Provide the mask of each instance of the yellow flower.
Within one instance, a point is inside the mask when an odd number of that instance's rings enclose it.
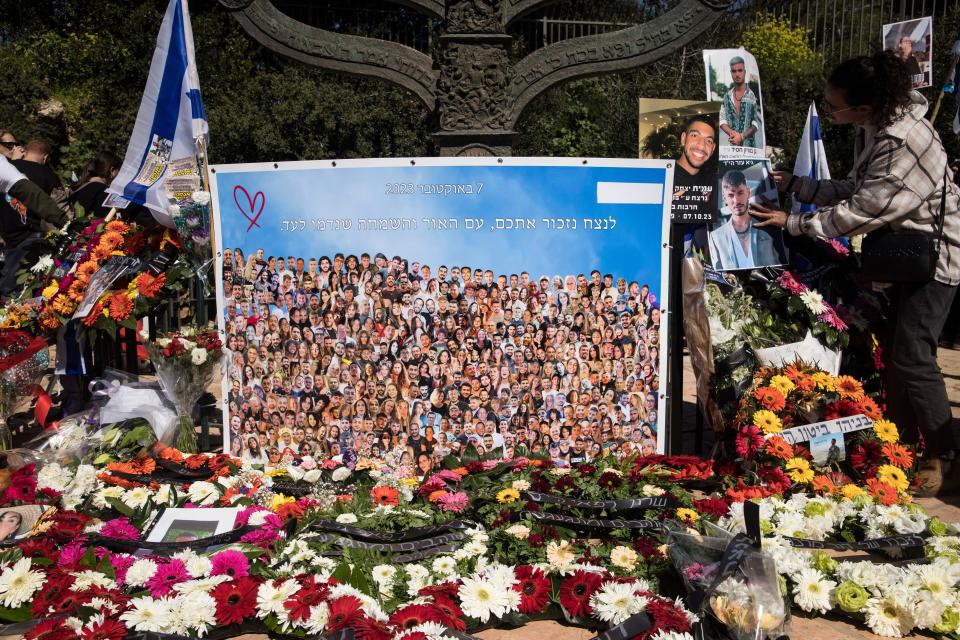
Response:
[[[698,520],[700,516],[695,510],[688,508],[678,508],[676,511],[676,517],[681,520],[685,522],[694,522]]]
[[[292,502],[297,502],[295,498],[281,494],[274,494],[271,500],[270,509],[275,512],[278,508],[284,504]]]
[[[846,500],[852,500],[866,493],[865,491],[856,485],[851,483],[848,483],[843,486],[841,491],[843,496]]]
[[[59,291],[59,287],[58,283],[54,279],[42,292],[43,298],[48,300],[52,298]]]
[[[520,496],[519,491],[511,487],[502,490],[497,493],[496,497],[499,503],[504,504],[512,503],[519,499]]]
[[[811,378],[817,387],[821,390],[832,392],[836,392],[836,385],[833,377],[826,373],[821,371],[819,371],[811,375]]]
[[[909,488],[909,481],[904,471],[897,467],[892,465],[886,464],[878,467],[877,472],[877,478],[881,481],[893,486],[899,493],[903,493]]]
[[[415,478],[405,478],[400,481],[404,484],[412,488],[415,488],[419,486],[419,481]]]
[[[274,468],[265,472],[265,476],[271,477],[286,476],[287,472],[285,468]]]
[[[774,388],[781,392],[785,396],[789,394],[795,387],[794,383],[785,375],[774,375],[769,382],[769,386]]]
[[[758,411],[753,414],[753,424],[760,429],[766,434],[772,434],[779,433],[782,427],[782,423],[778,417],[771,411],[763,409]]]
[[[803,484],[810,483],[816,475],[811,468],[809,462],[803,458],[795,457],[789,459],[786,464],[786,470],[792,481]]]
[[[877,437],[884,442],[895,443],[899,441],[899,434],[895,424],[885,419],[875,421],[874,426],[874,431]]]

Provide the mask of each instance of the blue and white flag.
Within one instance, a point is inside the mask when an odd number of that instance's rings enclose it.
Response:
[[[808,110],[808,115],[793,171],[794,175],[812,178],[817,180],[830,179],[830,174],[823,141],[819,118],[815,104],[812,102]],[[815,210],[816,206],[812,204],[802,204],[795,201],[793,207],[794,212]]]
[[[208,124],[202,100],[195,62],[193,35],[186,0],[170,0],[160,30],[139,112],[121,169],[107,191],[128,201],[148,207],[158,221],[171,228],[175,226],[168,211],[170,204],[163,180],[171,161],[195,159],[198,153],[197,139],[208,136]]]

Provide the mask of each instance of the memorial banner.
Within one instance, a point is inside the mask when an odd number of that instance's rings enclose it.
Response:
[[[430,158],[214,166],[211,170],[216,227],[218,316],[230,354],[224,370],[224,450],[254,463],[278,464],[286,457],[395,459],[426,472],[448,454],[458,455],[471,444],[480,452],[511,457],[541,452],[572,464],[599,457],[605,448],[619,455],[664,450],[667,339],[660,322],[667,296],[667,240],[673,161],[489,158]]]
[[[904,61],[911,79],[912,88],[916,89],[928,87],[933,84],[932,73],[933,69],[932,17],[928,17],[882,25],[883,48],[894,53]]]

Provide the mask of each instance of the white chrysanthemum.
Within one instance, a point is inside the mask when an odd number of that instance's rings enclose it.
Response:
[[[516,574],[513,567],[501,564],[492,564],[484,570],[485,576],[495,585],[504,589],[511,589],[517,582]]]
[[[684,632],[677,632],[660,630],[650,638],[652,640],[695,640],[691,634]]]
[[[397,570],[394,566],[382,564],[374,567],[372,571],[372,578],[378,583],[389,583],[393,581]]]
[[[196,191],[192,193],[191,198],[193,202],[201,206],[205,206],[210,203],[211,199],[211,194],[207,191]]]
[[[278,615],[285,615],[286,610],[284,606],[284,602],[296,593],[300,587],[297,581],[293,579],[288,579],[276,585],[270,580],[264,582],[259,586],[257,596],[257,603],[258,615],[265,618],[271,614]]]
[[[576,556],[568,540],[564,540],[559,542],[551,541],[548,545],[546,555],[548,561],[552,568],[558,570],[563,570],[569,567],[574,561]]]
[[[512,488],[518,491],[525,491],[529,490],[531,485],[529,481],[523,479],[519,479],[513,481],[511,485]]]
[[[463,578],[458,591],[462,609],[466,615],[477,619],[484,623],[488,622],[491,616],[502,617],[506,612],[509,605],[507,595],[504,590],[485,578],[471,578]]]
[[[645,484],[642,488],[642,494],[647,497],[654,497],[663,495],[666,491],[664,488],[655,486],[656,485]]]
[[[251,526],[261,526],[265,523],[267,518],[272,512],[266,509],[253,512],[250,516],[247,523]]]
[[[175,604],[170,608],[176,610],[182,625],[191,631],[204,635],[208,629],[217,625],[216,616],[216,601],[209,593],[201,590],[195,590],[186,592],[176,599]]]
[[[107,508],[109,505],[106,498],[121,498],[124,493],[124,489],[118,486],[111,486],[102,489],[96,492],[92,501],[94,506],[100,509]]]
[[[434,573],[436,573],[442,576],[447,576],[455,572],[456,568],[456,560],[450,556],[439,556],[433,560],[431,567]]]
[[[169,628],[171,619],[170,607],[171,601],[167,599],[156,599],[150,596],[131,598],[127,610],[120,616],[120,620],[135,631],[164,632]]]
[[[322,634],[326,629],[327,624],[329,620],[329,607],[326,603],[323,602],[311,607],[306,623],[306,632],[312,634]]]
[[[128,569],[124,578],[126,585],[133,587],[141,587],[145,586],[147,582],[155,573],[157,569],[157,564],[152,560],[145,558],[135,561]]]
[[[954,597],[952,582],[949,571],[945,571],[943,567],[936,565],[916,565],[911,567],[911,577],[909,582],[914,589],[923,589],[930,593],[933,598],[946,604],[950,603]]]
[[[36,264],[31,267],[31,271],[35,273],[41,273],[45,272],[54,266],[54,262],[52,256],[49,254],[45,254],[39,258]]]
[[[192,364],[198,366],[204,364],[207,360],[208,357],[207,350],[203,348],[195,348],[191,351],[190,356]]]
[[[916,626],[922,629],[928,629],[940,624],[947,606],[953,602],[947,602],[928,591],[921,591],[918,595],[915,603],[911,610],[914,616],[914,622]]]
[[[505,532],[510,535],[517,539],[523,540],[528,538],[530,533],[530,528],[524,525],[520,524],[514,524],[506,529]]]
[[[913,628],[914,622],[911,614],[907,609],[900,607],[888,597],[873,597],[868,600],[862,611],[865,616],[865,622],[875,634],[888,637],[902,637]]]
[[[336,522],[342,524],[355,524],[358,520],[355,514],[351,513],[344,513],[336,516]]]
[[[190,500],[193,504],[200,506],[205,506],[213,504],[219,497],[219,492],[214,484],[204,481],[199,481],[191,483],[188,492]]]
[[[429,570],[422,566],[415,564],[409,564],[404,567],[405,571],[410,578],[421,579],[425,579],[429,577]]]
[[[638,557],[638,553],[631,548],[623,545],[618,545],[611,550],[610,558],[613,565],[626,570],[634,570]]]
[[[219,584],[230,581],[232,578],[227,575],[218,575],[182,582],[173,586],[173,590],[184,595],[196,592],[205,593],[209,593]]]
[[[104,611],[113,614],[117,612],[118,608],[112,601],[99,597],[94,597],[86,604],[91,608],[98,611]]]
[[[65,492],[66,488],[73,478],[73,474],[69,468],[60,465],[56,463],[44,465],[37,474],[37,489],[49,488],[60,493]]]
[[[201,555],[188,548],[173,555],[173,557],[182,561],[189,575],[193,578],[200,578],[209,574],[212,569],[212,562],[207,556]]]
[[[426,636],[427,640],[446,640],[446,636],[444,634],[447,629],[441,624],[433,622],[424,622],[410,629],[408,633],[422,633]]]
[[[161,505],[169,504],[173,492],[170,484],[164,483],[159,486],[154,495],[154,502]]]
[[[116,582],[106,575],[100,572],[91,570],[78,571],[71,574],[76,578],[71,589],[78,592],[89,588],[95,586],[111,589],[116,587]]]
[[[644,610],[649,602],[647,598],[635,594],[635,585],[629,583],[607,582],[590,597],[590,604],[593,610],[593,615],[603,621],[613,625],[619,624],[635,614]]]
[[[345,481],[351,475],[351,471],[348,467],[344,466],[340,466],[333,471],[331,475],[333,481],[340,482]]]
[[[673,603],[675,607],[684,614],[690,624],[694,625],[700,622],[700,617],[687,608],[681,597],[678,596]]]
[[[833,590],[838,584],[825,578],[822,573],[812,568],[807,568],[792,576],[796,584],[795,589],[794,600],[799,607],[805,611],[810,612],[816,611],[822,613],[826,613],[832,608],[831,597]]]
[[[815,315],[819,315],[827,312],[827,307],[821,294],[814,290],[806,290],[800,294],[800,297],[809,311]]]
[[[126,491],[121,499],[124,504],[132,509],[138,509],[146,504],[150,500],[151,494],[150,490],[145,487],[141,486]]]
[[[44,583],[44,574],[31,569],[32,563],[30,558],[22,558],[14,564],[4,569],[0,576],[0,601],[5,607],[16,608],[31,600],[34,594]]]

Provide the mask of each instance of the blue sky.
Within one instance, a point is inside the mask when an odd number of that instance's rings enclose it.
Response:
[[[218,235],[222,234],[224,247],[241,247],[247,255],[263,246],[266,255],[316,257],[342,252],[400,255],[435,268],[441,264],[488,268],[499,274],[527,271],[533,276],[588,272],[595,268],[647,284],[659,291],[663,204],[597,204],[597,183],[664,183],[666,171],[662,168],[557,166],[429,166],[320,168],[311,163],[286,163],[277,171],[270,164],[258,171],[220,167],[217,173]],[[424,195],[415,188],[412,195],[386,195],[387,184],[470,184],[475,192],[479,183],[484,183],[480,195]],[[249,223],[234,199],[235,187],[241,185],[251,197],[262,191],[265,204],[257,226],[248,232]],[[415,218],[417,230],[360,231],[359,220],[371,218]],[[497,218],[534,219],[536,230],[491,230]],[[350,231],[314,230],[312,219],[351,218]],[[616,218],[616,227],[606,231],[583,230],[583,218]],[[423,223],[424,218],[457,218],[458,230],[433,230]],[[543,217],[577,219],[576,231],[547,229]],[[284,231],[284,221],[305,220],[304,231]],[[483,218],[481,231],[464,229],[466,218]],[[237,191],[237,198],[251,218],[246,196]]]

